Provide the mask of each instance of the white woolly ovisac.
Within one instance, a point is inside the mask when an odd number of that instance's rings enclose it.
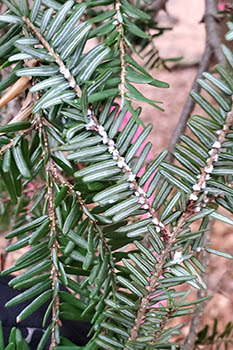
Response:
[[[192,187],[194,191],[200,191],[200,186],[198,184],[194,184],[196,185],[192,185],[194,186]]]
[[[184,259],[183,256],[182,252],[180,251],[176,251],[173,258],[172,263],[174,264],[178,264],[182,263]]]
[[[221,147],[221,143],[219,141],[215,141],[213,145],[212,144],[212,148],[215,148],[220,149]]]
[[[213,169],[213,165],[210,165],[204,168],[205,173],[209,174],[212,173]]]
[[[197,194],[196,196],[194,193],[191,193],[189,197],[189,200],[193,200],[194,201],[198,200]]]

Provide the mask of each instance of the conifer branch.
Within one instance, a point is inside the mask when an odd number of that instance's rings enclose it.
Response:
[[[207,166],[203,169],[199,180],[197,184],[193,186],[193,191],[189,198],[187,205],[186,210],[182,215],[178,221],[177,225],[174,229],[169,235],[169,239],[163,252],[159,255],[159,260],[155,268],[155,272],[152,277],[151,277],[147,295],[142,298],[140,305],[139,310],[136,317],[134,326],[131,330],[129,341],[136,340],[138,336],[140,327],[144,319],[147,310],[149,305],[149,301],[156,288],[157,283],[157,279],[161,276],[164,270],[164,264],[165,264],[178,235],[181,231],[183,226],[186,222],[193,214],[195,212],[197,212],[196,208],[200,208],[205,205],[206,201],[204,200],[200,202],[196,205],[200,191],[206,186],[206,180],[208,179],[208,175],[212,172],[214,163],[217,159],[216,155],[217,155],[221,146],[230,127],[233,123],[233,111],[228,113],[226,119],[225,124],[219,135],[218,140],[214,143],[210,152],[211,153],[210,158],[207,159]],[[126,345],[125,350],[128,349]]]
[[[10,149],[14,147],[14,143],[16,139],[16,137],[13,137],[11,141],[0,149],[0,156],[3,156],[8,148],[9,149]],[[25,136],[29,135],[32,131],[33,130],[36,128],[37,122],[35,118],[32,122],[32,125],[27,129],[19,133],[19,135],[24,136]]]
[[[43,141],[44,149],[42,154],[45,160],[46,164],[47,186],[48,212],[50,221],[49,244],[50,248],[51,266],[51,275],[53,296],[52,313],[52,318],[51,341],[50,350],[59,344],[59,327],[61,326],[61,322],[59,316],[59,312],[60,300],[58,292],[59,292],[59,269],[58,265],[59,245],[57,237],[58,236],[56,219],[56,215],[54,207],[54,200],[55,198],[53,184],[53,177],[50,171],[51,156],[50,149],[49,140],[47,132],[44,126],[43,118],[38,114],[36,114],[39,131],[43,136]]]
[[[167,157],[167,161],[172,162],[174,158],[173,153],[175,149],[175,145],[179,142],[179,139],[182,133],[184,133],[186,129],[187,122],[190,117],[195,105],[195,102],[189,94],[185,103],[182,111],[177,125],[175,129],[172,134],[169,145],[169,148],[168,146],[170,152]],[[201,91],[201,86],[197,83],[197,79],[201,79],[203,72],[204,72],[208,70],[210,60],[212,55],[212,51],[208,44],[206,44],[206,47],[201,59],[201,63],[198,69],[191,89],[196,91],[199,92]]]
[[[120,54],[121,68],[121,72],[120,76],[121,80],[120,92],[121,98],[121,108],[123,108],[124,104],[125,94],[126,90],[125,85],[126,81],[125,80],[126,70],[125,53],[125,42],[123,34],[124,32],[122,31],[124,31],[122,23],[122,16],[120,10],[120,1],[118,0],[116,3],[116,8],[117,14],[116,12],[117,20],[118,24],[117,29],[119,33],[119,42]]]
[[[162,10],[166,11],[166,4],[168,0],[153,0],[152,3],[147,6],[148,9],[152,9],[158,11]]]
[[[130,189],[133,191],[135,196],[138,197],[138,201],[142,206],[143,209],[147,210],[148,217],[151,217],[151,221],[155,226],[157,233],[161,232],[162,237],[167,238],[167,231],[163,223],[159,221],[156,215],[155,209],[151,205],[147,197],[145,192],[143,190],[138,184],[133,173],[131,168],[125,161],[124,157],[121,157],[119,152],[114,141],[109,138],[106,131],[105,131],[103,126],[99,124],[96,118],[93,114],[89,109],[88,114],[90,121],[86,126],[86,130],[92,130],[98,133],[102,138],[102,142],[108,145],[108,151],[111,155],[113,159],[117,161],[117,166],[121,169],[123,173],[127,175]]]
[[[70,72],[51,46],[44,38],[39,31],[28,18],[24,17],[23,19],[27,25],[37,37],[50,54],[54,57],[55,61],[60,68],[60,73],[64,75],[64,76],[69,82],[70,88],[74,89],[74,90],[79,98],[82,93],[74,78],[70,73]],[[84,214],[87,207],[81,197],[81,192],[74,190],[72,184],[69,183],[57,168],[54,163],[50,161],[47,168],[50,173],[51,178],[58,179],[63,185],[67,186],[70,193],[75,192],[77,198],[81,206]],[[111,253],[111,250],[107,243],[105,237],[101,235],[101,239],[105,248],[108,253]],[[100,236],[97,226],[96,221],[93,220],[93,224],[96,232]],[[95,116],[93,114],[93,120],[97,121]],[[47,143],[45,140],[45,144]],[[89,220],[91,220],[89,216]],[[59,307],[59,301],[58,304]],[[125,71],[124,74],[125,76]]]
[[[85,217],[88,217],[89,221],[92,222],[94,229],[96,233],[101,239],[105,248],[106,252],[108,252],[111,256],[111,250],[107,242],[107,241],[103,235],[101,235],[98,229],[97,221],[93,219],[89,216],[87,216],[88,207],[82,198],[82,195],[80,191],[74,189],[73,185],[72,184],[60,171],[52,160],[51,160],[49,164],[48,169],[54,181],[67,187],[70,194],[75,194],[82,209],[82,211]]]
[[[59,344],[56,334],[56,328],[60,327],[61,323],[58,315],[59,305],[60,303],[58,291],[59,277],[59,273],[58,266],[56,266],[59,249],[57,238],[57,232],[56,217],[53,203],[54,201],[54,192],[52,180],[53,180],[52,176],[49,176],[48,190],[47,195],[48,193],[48,209],[50,221],[50,240],[52,244],[51,247],[51,258],[52,264],[51,273],[52,285],[53,295],[52,316],[52,320],[53,324],[52,329],[51,342],[50,349],[52,349]]]
[[[189,332],[184,342],[184,350],[193,350],[196,339],[197,332],[199,331],[199,326],[201,322],[202,314],[200,309],[203,309],[203,307],[205,303],[202,302],[200,307],[198,306],[192,318],[190,327]],[[212,228],[214,220],[212,218],[209,223],[209,229],[204,235],[203,245],[205,246],[209,244],[210,240],[210,232]],[[201,258],[201,262],[205,270],[207,270],[209,261],[209,256],[207,252],[203,250]],[[197,295],[198,299],[206,297],[207,293],[207,291],[203,289],[199,289],[201,290],[198,290]],[[205,284],[207,281],[208,273],[204,272],[206,273],[202,273],[202,277]]]
[[[138,180],[137,176],[151,147],[150,142],[143,146],[151,125],[133,143],[139,120],[133,115],[120,135],[119,126],[127,110],[125,104],[127,96],[156,105],[152,100],[146,99],[131,83],[147,83],[153,86],[164,87],[168,84],[155,80],[135,61],[125,54],[132,38],[142,46],[150,41],[144,26],[151,28],[151,19],[142,6],[126,0],[116,0],[106,12],[101,8],[95,9],[95,1],[75,5],[71,0],[54,7],[49,3],[37,1],[31,6],[24,0],[22,8],[5,1],[11,12],[1,16],[1,23],[7,22],[5,28],[18,29],[18,33],[10,33],[10,44],[0,47],[0,51],[8,50],[1,59],[7,62],[20,60],[12,74],[0,84],[2,91],[9,86],[12,76],[24,90],[28,87],[27,83],[32,77],[24,77],[32,73],[35,86],[28,95],[31,99],[26,112],[22,110],[12,122],[27,118],[33,111],[32,123],[9,126],[2,131],[8,130],[1,141],[5,146],[0,149],[3,190],[9,194],[8,200],[14,209],[25,193],[25,186],[30,182],[34,183],[43,171],[47,179],[40,178],[46,188],[38,196],[35,190],[28,200],[28,209],[35,198],[28,221],[21,227],[19,220],[7,238],[17,237],[17,242],[12,244],[11,250],[30,244],[31,250],[25,253],[6,274],[28,266],[33,280],[25,278],[20,286],[28,287],[31,283],[37,291],[37,283],[41,276],[36,263],[45,264],[42,279],[50,277],[43,286],[51,299],[52,321],[47,331],[53,333],[50,350],[59,345],[60,311],[64,317],[74,298],[69,295],[60,309],[59,285],[61,281],[78,294],[77,306],[81,306],[82,315],[89,314],[93,328],[94,335],[87,347],[134,349],[140,339],[141,347],[152,348],[158,346],[165,334],[175,334],[176,327],[166,330],[169,321],[183,310],[189,314],[192,306],[185,308],[186,292],[170,294],[170,287],[186,282],[197,288],[205,285],[198,270],[204,270],[197,253],[211,251],[201,235],[207,228],[207,216],[222,215],[213,209],[205,210],[207,203],[216,199],[221,192],[219,203],[231,212],[232,207],[228,202],[228,194],[232,195],[232,188],[227,187],[231,171],[220,166],[224,157],[230,157],[229,143],[233,112],[227,114],[225,126],[214,135],[216,125],[223,125],[223,117],[207,103],[203,108],[214,121],[208,120],[209,134],[204,136],[203,119],[193,119],[193,130],[201,145],[187,136],[182,137],[188,147],[177,147],[177,158],[184,167],[174,166],[165,162],[160,165],[165,156],[165,150]],[[232,96],[230,70],[220,66],[220,79],[209,74],[211,86],[205,81],[210,96],[216,82],[215,97],[221,109],[228,112],[231,107],[224,95]],[[84,163],[84,168],[68,178],[65,163],[52,155],[53,150],[68,151],[67,160]],[[101,38],[102,45],[87,51],[84,47],[89,38]],[[117,110],[112,111],[116,94],[121,98],[121,115],[115,120]],[[189,224],[199,219],[203,219],[199,232],[193,232]],[[36,68],[28,69],[25,57],[36,57]],[[143,149],[136,165],[130,166],[140,145]],[[148,219],[135,221],[131,225],[130,218],[147,213]],[[86,23],[77,24],[83,14],[90,17]],[[87,99],[76,82],[87,87]],[[158,307],[155,303],[168,300],[166,307]],[[215,17],[208,12],[205,21],[214,21]],[[134,241],[135,246],[126,252],[124,247]],[[232,68],[233,59],[227,50],[226,56]],[[145,233],[149,240],[144,244],[139,242]],[[75,274],[77,281],[67,278],[65,274]],[[6,99],[14,97],[16,84]],[[26,313],[43,301],[39,298]],[[208,60],[215,48],[209,45]],[[144,183],[149,184],[148,196],[144,191]],[[156,191],[153,205],[148,199]],[[218,170],[213,168],[221,154]],[[68,167],[74,171],[76,167],[72,161]],[[97,23],[94,30],[89,32],[92,23]],[[162,186],[158,184],[160,177],[165,179]],[[156,1],[156,5],[163,4],[167,1]],[[11,20],[20,26],[11,26]],[[169,346],[169,340],[167,336],[165,346]],[[214,180],[208,181],[212,172]],[[41,98],[33,110],[33,104]],[[144,333],[146,338],[137,339]],[[221,153],[223,146],[228,151]],[[116,50],[119,60],[115,61]],[[24,126],[30,128],[22,132]],[[206,150],[209,144],[209,157]],[[16,137],[12,139],[12,131]],[[65,133],[67,141],[64,145]],[[66,100],[76,98],[71,102]]]
[[[119,151],[116,149],[114,141],[109,139],[106,132],[104,130],[103,126],[99,125],[97,119],[90,108],[88,111],[88,115],[90,118],[90,122],[88,126],[87,124],[87,129],[94,130],[98,132],[103,138],[103,143],[107,143],[109,147],[108,150],[112,154],[113,158],[118,161],[118,165],[124,173],[128,174],[128,180],[130,183],[130,187],[135,191],[135,195],[139,197],[138,201],[142,204],[144,209],[148,210],[148,216],[152,217],[152,221],[155,225],[157,232],[161,232],[162,236],[166,237],[167,235],[166,230],[163,225],[156,217],[154,208],[152,208],[147,198],[145,193],[142,188],[138,185],[132,172],[128,165],[124,161],[123,157],[120,157]],[[82,96],[81,95],[81,91],[75,81],[75,80],[67,69],[64,64],[54,50],[50,45],[43,37],[40,33],[38,29],[33,25],[29,19],[24,17],[23,19],[28,26],[36,35],[43,45],[54,58],[56,62],[60,67],[60,71],[70,83],[70,87],[74,89],[78,97]],[[125,76],[126,72],[124,55],[125,57],[125,42],[123,36],[123,28],[122,24],[118,18],[121,18],[120,7],[120,1],[117,1],[116,7],[120,38],[121,64],[121,104],[123,104],[125,91]]]
[[[51,161],[48,168],[53,178],[56,182],[58,182],[64,186],[68,186],[68,190],[72,195],[74,192],[79,202],[81,207],[86,207],[85,203],[82,198],[81,196],[81,192],[77,190],[74,190],[73,186],[60,171],[56,166],[53,161]]]
[[[206,167],[202,169],[201,174],[197,176],[198,180],[197,182],[193,187],[194,192],[189,197],[191,206],[197,200],[201,190],[204,190],[206,195],[209,193],[205,190],[206,186],[206,181],[210,179],[210,174],[212,173],[214,165],[215,162],[218,161],[218,155],[220,151],[221,146],[225,139],[226,134],[230,131],[230,127],[233,123],[233,111],[230,111],[227,115],[225,123],[222,130],[219,130],[218,134],[219,133],[217,141],[214,142],[210,151],[209,152],[210,157],[207,159],[206,163]],[[198,203],[195,209],[196,212],[200,211],[200,206],[204,204],[202,203]],[[208,203],[208,199],[204,202],[204,203]]]
[[[23,17],[24,22],[26,23],[28,27],[37,37],[40,41],[41,43],[47,50],[55,60],[55,61],[60,68],[60,73],[64,75],[64,76],[68,81],[70,85],[70,87],[74,89],[78,97],[80,97],[82,93],[74,78],[71,74],[69,70],[65,65],[58,55],[56,53],[52,47],[45,39],[41,34],[38,28],[36,28],[32,22],[27,18]]]
[[[168,322],[169,322],[171,317],[176,311],[176,309],[169,309],[166,316],[164,318],[160,326],[158,331],[157,331],[155,336],[153,340],[149,343],[152,345],[156,344],[156,343],[159,339]]]
[[[221,42],[219,36],[218,29],[217,6],[215,0],[205,0],[205,12],[203,18],[203,22],[205,23],[206,35],[206,40],[205,49],[201,59],[201,62],[197,72],[191,89],[200,92],[202,87],[198,84],[197,79],[200,79],[205,71],[208,71],[210,64],[212,56],[214,56],[217,62],[225,65],[226,61],[223,54],[221,50]],[[177,125],[171,137],[169,148],[170,153],[167,158],[168,161],[172,162],[174,158],[172,153],[174,152],[175,147],[176,143],[178,143],[180,135],[185,132],[187,122],[190,117],[195,105],[195,101],[189,96],[188,96]]]
[[[190,212],[186,212],[181,216],[175,229],[170,235],[169,239],[163,252],[159,255],[159,260],[155,268],[155,272],[151,277],[147,295],[142,298],[138,312],[135,321],[135,326],[131,329],[129,341],[132,341],[137,339],[142,322],[144,318],[149,305],[150,298],[154,292],[156,288],[157,283],[157,279],[161,276],[164,270],[164,265],[171,251],[171,249],[175,242],[178,235],[186,221],[192,214]],[[126,344],[125,350],[128,349]]]
[[[29,83],[31,79],[31,77],[27,77],[29,76],[25,77],[21,77],[6,93],[1,97],[0,102],[0,109],[7,104],[21,93],[27,88]]]
[[[32,78],[31,76],[23,76],[17,80],[5,94],[1,97],[0,102],[0,109],[11,101],[18,96],[28,88],[29,84],[29,83]],[[8,124],[13,123],[24,120],[25,119],[30,115],[30,108],[28,110],[27,106],[23,105],[20,111]],[[38,60],[36,59],[27,59],[26,58],[25,63],[27,67],[33,67],[37,64]],[[26,101],[31,99],[27,98]],[[32,107],[33,106],[28,106],[28,107]],[[30,103],[27,104],[30,105]],[[3,124],[5,124],[4,121]]]

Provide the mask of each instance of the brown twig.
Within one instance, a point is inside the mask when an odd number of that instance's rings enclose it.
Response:
[[[204,19],[206,30],[206,37],[207,43],[210,47],[213,52],[217,62],[221,64],[226,64],[226,61],[221,49],[221,41],[219,37],[218,28],[218,23],[217,10],[216,1],[214,0],[205,0],[205,12]]]
[[[184,343],[184,350],[193,350],[195,344],[197,332],[199,331],[199,328],[202,316],[200,308],[204,308],[203,307],[206,302],[202,302],[200,306],[196,309],[193,317],[191,323],[188,335],[187,336]],[[202,252],[201,262],[205,270],[207,270],[209,261],[209,253],[207,253],[204,249]],[[209,243],[210,239],[210,232],[214,221],[212,218],[209,224],[209,230],[205,232],[203,245],[205,246]],[[206,290],[202,288],[202,289],[198,290],[197,295],[198,299],[206,297]],[[207,274],[206,272],[201,274],[201,278],[202,278],[205,284],[207,284]]]
[[[123,24],[119,21],[120,15],[121,17],[120,6],[120,1],[117,1],[116,6],[117,16],[117,20],[118,24],[117,29],[119,33],[120,37],[119,48],[120,46],[120,54],[121,68],[121,72],[120,76],[121,80],[120,88],[121,104],[121,108],[123,108],[124,102],[125,91],[126,91],[125,85],[126,81],[125,78],[126,74],[125,59],[125,42],[123,34]]]
[[[201,78],[203,72],[208,70],[212,56],[213,54],[218,63],[225,64],[225,59],[220,47],[221,42],[220,41],[217,28],[218,24],[217,16],[216,1],[214,0],[205,0],[205,13],[203,19],[205,24],[206,32],[206,43],[205,50],[202,57],[201,63],[198,70],[192,86],[192,89],[200,93],[201,88],[199,84],[197,83],[197,79]],[[176,144],[179,140],[180,135],[184,132],[186,128],[187,122],[190,117],[195,105],[195,103],[192,98],[188,96],[180,117],[179,121],[171,137],[169,148],[170,153],[167,158],[168,161],[172,162],[174,158],[173,154]]]
[[[152,9],[156,11],[162,10],[166,11],[166,3],[169,1],[167,0],[154,0],[148,7],[147,5],[147,9]]]
[[[138,312],[135,320],[135,324],[133,328],[131,330],[129,341],[132,341],[137,339],[139,332],[140,327],[144,318],[149,305],[150,298],[152,294],[155,290],[157,284],[157,280],[162,274],[164,269],[164,265],[170,253],[172,247],[176,240],[176,238],[186,221],[191,215],[191,212],[187,212],[182,215],[182,216],[179,221],[177,226],[174,230],[170,237],[164,250],[161,254],[159,258],[158,264],[156,266],[156,270],[150,280],[150,286],[149,286],[147,295],[142,298]],[[125,350],[127,349],[127,345],[126,344]]]
[[[190,97],[189,95],[184,106],[178,123],[171,137],[170,143],[168,148],[169,148],[170,153],[168,154],[167,159],[170,162],[172,162],[174,158],[173,154],[175,147],[176,143],[178,143],[180,135],[184,133],[185,131],[187,122],[190,117],[195,105],[195,101]],[[197,82],[197,79],[201,78],[203,72],[207,70],[209,66],[210,59],[212,55],[212,51],[209,46],[207,44],[203,55],[201,61],[199,68],[195,77],[194,82],[192,86],[192,89],[200,93],[201,87]]]
[[[53,242],[51,249],[51,261],[54,261],[54,254],[57,258],[59,252],[59,248],[57,239],[56,238],[57,234],[56,230],[56,217],[53,203],[54,201],[54,191],[52,179],[52,176],[49,176],[48,195],[48,209],[50,221],[50,239],[54,241]],[[57,325],[60,326],[60,320],[58,314],[59,306],[60,302],[59,298],[59,294],[57,293],[54,297],[52,308],[52,319],[53,323],[50,349],[52,349],[56,346],[58,345],[57,340],[55,334],[55,329]],[[53,262],[52,265],[51,271],[52,287],[52,291],[56,290],[56,286],[58,282],[59,278],[59,272],[57,268]]]
[[[48,167],[48,171],[49,171],[54,181],[67,187],[70,194],[75,194],[82,209],[84,215],[87,217],[86,213],[85,213],[88,208],[88,207],[82,198],[81,193],[80,191],[74,189],[74,188],[71,182],[62,174],[53,161],[50,161],[50,163]],[[111,250],[104,236],[100,237],[102,241],[106,251],[110,253],[112,251]],[[100,236],[99,232],[97,228],[97,222],[89,217],[88,216],[89,219],[93,224],[96,234]]]
[[[5,125],[7,124],[14,123],[22,121],[26,119],[30,116],[33,105],[31,102],[32,100],[32,95],[29,91],[26,98],[22,103],[21,108],[19,112],[17,112],[16,103],[19,103],[19,99],[15,99],[28,88],[30,84],[31,76],[23,76],[14,83],[9,90],[7,90],[0,100],[0,109],[7,104],[8,107],[13,105],[13,112],[9,117],[9,113],[7,113],[6,117],[2,120],[1,125]],[[36,59],[26,59],[24,64],[28,67],[33,67],[37,64],[38,60]]]
[[[29,19],[25,17],[23,17],[24,22],[25,22],[30,29],[37,37],[46,50],[54,57],[55,61],[60,68],[60,72],[63,74],[70,84],[70,86],[74,89],[78,96],[79,97],[80,97],[82,92],[81,91],[74,78],[70,73],[63,62],[60,58],[55,52],[53,48],[45,39],[41,34],[39,31]]]
[[[14,118],[10,120],[7,124],[12,124],[24,121],[24,120],[28,119],[31,114],[33,106],[34,106],[34,102],[32,101],[28,102],[28,104],[23,106]],[[0,132],[0,136],[5,134],[5,132],[1,133]]]
[[[7,145],[3,146],[0,150],[0,156],[2,156],[6,151],[6,150],[11,148],[15,145],[14,144],[16,137],[14,137]],[[24,136],[25,136],[31,133],[32,130],[34,130],[36,123],[35,119],[32,123],[32,124],[29,128],[24,131],[20,132],[19,135]]]
[[[60,171],[56,166],[53,161],[50,161],[48,168],[48,170],[55,181],[63,185],[68,187],[68,191],[72,194],[75,193],[81,207],[86,207],[85,203],[82,198],[81,196],[81,192],[76,190],[74,190],[73,186]]]
[[[0,109],[21,93],[28,87],[28,84],[31,79],[31,77],[25,76],[26,77],[21,77],[2,97],[0,100]]]
[[[59,272],[58,267],[56,262],[59,252],[59,245],[57,237],[58,235],[56,221],[57,220],[54,205],[54,199],[55,197],[53,183],[53,177],[50,171],[50,165],[52,161],[48,135],[47,131],[44,126],[44,121],[40,114],[36,114],[37,124],[39,131],[43,136],[43,140],[44,148],[43,155],[47,161],[46,162],[47,188],[48,208],[48,212],[50,220],[50,231],[49,235],[50,241],[50,254],[52,263],[51,266],[51,271],[52,289],[53,293],[57,290],[57,286],[59,279]],[[52,321],[53,323],[51,333],[51,339],[50,350],[51,350],[58,345],[56,334],[56,328],[61,326],[61,322],[59,316],[59,309],[60,301],[58,291],[53,295],[52,314]]]

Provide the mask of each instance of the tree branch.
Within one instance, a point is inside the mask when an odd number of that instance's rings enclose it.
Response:
[[[119,19],[121,15],[120,10],[120,1],[117,1],[116,5],[117,17],[118,24],[117,29],[119,33],[120,39],[119,45],[120,49],[120,54],[121,68],[121,72],[120,76],[121,80],[120,88],[121,104],[121,108],[123,108],[124,104],[125,94],[126,90],[125,85],[126,81],[125,78],[126,74],[125,59],[125,43],[123,35],[123,26]]]
[[[202,77],[202,73],[208,70],[210,63],[212,55],[215,57],[218,63],[225,64],[225,59],[220,47],[221,42],[219,36],[217,28],[217,13],[216,4],[215,0],[205,0],[205,13],[203,19],[205,23],[206,33],[206,43],[205,50],[202,57],[201,63],[198,70],[193,83],[192,89],[200,93],[201,88],[196,80]],[[178,143],[180,135],[185,132],[187,122],[190,117],[195,105],[195,103],[190,96],[188,96],[180,117],[179,121],[172,135],[170,143],[168,148],[169,148],[170,153],[167,158],[168,161],[172,162],[174,158],[173,154],[175,147],[176,143]]]
[[[204,19],[206,30],[206,35],[207,45],[211,48],[213,52],[217,62],[221,64],[226,64],[226,61],[221,49],[221,42],[218,31],[218,23],[217,10],[216,1],[214,0],[205,0],[205,12]]]
[[[47,187],[48,209],[48,213],[50,220],[49,244],[51,261],[51,271],[50,271],[52,283],[53,300],[52,305],[52,320],[51,339],[50,350],[51,350],[59,344],[59,328],[61,325],[59,314],[60,299],[58,294],[59,290],[59,277],[58,258],[59,252],[58,233],[56,221],[57,221],[56,212],[55,213],[54,202],[55,196],[53,184],[53,179],[52,175],[50,171],[51,155],[48,133],[44,126],[43,119],[40,114],[36,114],[39,129],[39,133],[43,136],[43,142],[44,146],[43,155],[44,159],[46,162],[46,173]]]
[[[45,39],[41,34],[40,32],[28,18],[24,17],[23,18],[24,21],[30,29],[37,37],[46,50],[54,57],[55,61],[60,68],[60,73],[64,75],[65,79],[67,79],[70,85],[70,87],[74,89],[78,97],[81,97],[81,93],[82,93],[74,78],[70,73],[70,72],[66,67],[62,60],[60,59],[59,55],[55,52],[53,48]]]
[[[190,329],[188,335],[185,340],[184,345],[184,350],[193,350],[195,345],[196,337],[201,320],[202,316],[200,308],[202,307],[203,309],[203,304],[207,303],[206,302],[201,304],[201,305],[202,306],[197,308],[191,322]],[[201,262],[206,271],[207,270],[209,261],[209,254],[205,251],[203,249],[202,253]],[[210,240],[210,233],[213,223],[214,219],[213,221],[212,218],[209,224],[209,230],[207,231],[206,232],[204,236],[204,240],[203,244],[204,246],[208,244]],[[197,299],[206,297],[206,290],[202,289],[200,289],[197,294]],[[201,277],[206,284],[207,281],[207,274],[206,272],[201,274]]]
[[[190,117],[195,105],[195,101],[192,99],[190,95],[189,95],[187,99],[183,109],[178,123],[171,137],[170,143],[168,148],[169,148],[170,153],[168,154],[167,161],[172,162],[174,158],[173,154],[175,147],[176,143],[178,143],[180,135],[184,133],[185,131],[187,122]],[[207,70],[209,66],[210,59],[213,53],[211,49],[208,44],[207,44],[203,55],[201,61],[199,68],[195,77],[194,82],[191,89],[200,92],[201,88],[201,86],[197,83],[197,79],[201,78],[203,72]]]
[[[180,217],[178,221],[177,225],[172,232],[168,235],[169,239],[166,243],[165,249],[160,253],[159,260],[155,268],[155,272],[150,279],[150,284],[148,288],[148,292],[141,300],[139,309],[136,317],[134,326],[131,330],[130,335],[129,342],[136,340],[139,335],[140,328],[143,322],[146,312],[148,308],[151,295],[155,292],[157,283],[157,279],[162,275],[164,270],[164,266],[171,251],[171,249],[174,245],[176,241],[178,235],[182,229],[183,226],[187,221],[195,212],[199,212],[201,208],[205,203],[204,198],[198,203],[198,197],[202,191],[206,186],[206,181],[213,169],[213,164],[217,161],[217,157],[222,143],[224,142],[226,133],[230,131],[230,127],[233,123],[233,111],[228,113],[225,124],[221,132],[218,137],[218,141],[215,142],[212,147],[210,156],[207,160],[206,165],[202,170],[197,182],[193,187],[193,192],[189,195],[189,200],[186,206],[186,209]],[[128,350],[127,343],[124,350]],[[206,195],[209,193],[207,191]]]
[[[147,9],[152,9],[156,11],[163,10],[167,11],[166,10],[166,4],[168,0],[154,0],[148,7],[147,5]]]

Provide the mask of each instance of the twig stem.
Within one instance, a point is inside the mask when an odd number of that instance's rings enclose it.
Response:
[[[152,294],[155,290],[155,288],[157,284],[157,280],[162,273],[163,273],[164,265],[170,252],[172,247],[176,240],[176,238],[182,227],[185,223],[187,219],[191,216],[191,212],[187,212],[182,215],[182,216],[179,221],[177,226],[174,230],[164,250],[161,254],[159,258],[158,264],[156,266],[156,270],[150,280],[150,286],[149,286],[147,295],[142,298],[139,310],[136,317],[134,326],[131,330],[130,337],[129,341],[135,340],[137,339],[140,327],[144,318],[146,312],[149,305],[149,301]],[[127,349],[127,345],[126,348],[124,349]]]
[[[117,29],[119,33],[120,38],[119,40],[120,54],[121,68],[121,72],[120,76],[121,80],[120,92],[121,98],[121,107],[122,109],[124,105],[125,91],[125,82],[126,84],[125,77],[126,73],[125,54],[125,43],[123,35],[123,26],[119,18],[121,18],[120,5],[120,1],[118,0],[116,4],[117,17],[118,25]]]
[[[194,189],[189,201],[186,206],[186,211],[182,215],[178,221],[177,225],[174,229],[169,235],[169,240],[168,240],[165,248],[159,256],[159,260],[155,268],[155,272],[152,277],[151,277],[147,295],[142,298],[138,312],[136,317],[134,326],[131,330],[129,341],[136,340],[138,336],[140,327],[142,323],[149,305],[150,298],[152,294],[155,291],[157,283],[157,279],[162,275],[164,270],[164,266],[173,246],[176,241],[177,236],[186,222],[193,214],[195,210],[195,204],[199,194],[202,188],[206,181],[206,178],[208,174],[208,169],[213,167],[216,158],[215,158],[219,151],[219,147],[214,144],[212,150],[211,156],[207,160],[207,167],[203,168],[200,178],[197,183],[199,190]],[[219,146],[224,142],[226,133],[229,131],[229,127],[233,124],[233,111],[230,111],[227,115],[225,124],[218,138]],[[127,343],[125,349],[127,349]],[[200,203],[197,204],[200,205]]]
[[[190,117],[195,105],[195,101],[190,97],[192,96],[188,96],[188,97],[183,108],[179,121],[171,137],[170,143],[169,146],[169,150],[170,152],[167,158],[168,162],[172,162],[174,158],[173,154],[175,147],[176,143],[178,143],[180,135],[185,132],[187,122]],[[200,92],[201,88],[201,86],[197,83],[197,79],[200,79],[204,71],[208,70],[210,59],[212,55],[212,51],[208,44],[206,47],[201,60],[201,63],[195,77],[194,82],[191,89]]]
[[[54,190],[53,186],[52,177],[48,170],[47,171],[49,176],[48,193],[47,191],[48,197],[48,209],[50,220],[50,240],[53,241],[51,249],[51,261],[53,261],[55,255],[57,258],[59,251],[58,242],[56,238],[57,233],[56,232],[56,217],[53,204],[54,200]],[[58,315],[59,303],[59,295],[57,292],[54,298],[54,299],[52,307],[52,318],[53,324],[51,338],[51,342],[50,349],[52,349],[56,346],[58,345],[58,344],[55,333],[56,326],[60,326],[60,321]],[[52,283],[52,290],[55,291],[59,280],[59,272],[56,267],[54,263],[52,263],[51,275]]]
[[[52,265],[51,270],[52,287],[53,295],[52,316],[52,320],[53,324],[51,332],[51,341],[50,350],[59,344],[56,334],[56,330],[61,324],[59,317],[59,303],[60,305],[58,290],[57,286],[59,282],[59,272],[57,264],[58,257],[59,251],[59,244],[57,238],[57,234],[56,215],[54,207],[54,199],[55,197],[54,192],[53,181],[53,177],[50,170],[50,165],[52,161],[51,156],[48,134],[44,126],[43,119],[38,113],[36,116],[39,129],[43,136],[44,151],[43,155],[47,161],[46,164],[47,186],[48,208],[48,212],[50,220],[50,235],[49,233],[50,241],[50,253]]]
[[[184,345],[184,350],[193,350],[195,345],[196,337],[201,320],[202,315],[199,308],[203,307],[203,301],[200,306],[196,309],[193,317],[191,321],[191,323],[188,335],[185,340]],[[203,267],[207,270],[208,267],[209,255],[205,250],[203,250],[201,260]],[[212,218],[209,224],[209,231],[206,232],[204,236],[204,241],[203,243],[205,247],[209,242],[210,240],[210,233],[213,223],[213,222]],[[204,298],[206,295],[206,290],[202,289],[200,289],[197,294],[198,299],[199,298]],[[207,277],[207,273],[205,272],[201,276],[204,282],[206,283]]]
[[[71,87],[75,90],[76,93],[80,98],[81,94],[81,90],[77,84],[74,78],[69,72],[65,65],[58,55],[57,55],[52,47],[45,39],[41,34],[39,31],[29,19],[25,17],[23,17],[23,19],[24,21],[31,30],[37,37],[40,41],[41,43],[52,56],[53,58],[54,56],[55,61],[60,68],[60,71],[63,72],[67,71],[68,75],[68,77],[66,78],[69,82]]]

